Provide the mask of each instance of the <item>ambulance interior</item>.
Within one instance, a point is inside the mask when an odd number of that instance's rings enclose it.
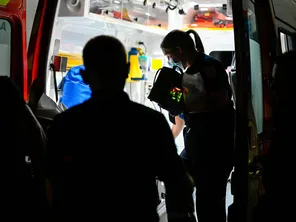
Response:
[[[180,1],[170,0],[156,0],[152,1],[142,0],[90,0],[83,4],[76,4],[77,1],[69,1],[71,8],[62,1],[59,6],[53,31],[51,49],[52,55],[49,62],[54,65],[55,72],[49,70],[47,77],[47,82],[46,93],[50,98],[58,103],[67,95],[63,88],[66,78],[71,68],[83,65],[82,56],[82,50],[87,41],[93,37],[99,35],[110,35],[119,38],[125,46],[131,63],[131,71],[127,80],[125,89],[131,100],[145,105],[162,112],[167,119],[169,124],[172,126],[167,112],[161,109],[147,98],[151,89],[157,70],[163,66],[167,66],[167,60],[164,56],[160,48],[160,44],[163,38],[170,30],[177,29],[195,29],[203,42],[206,54],[209,54],[221,61],[225,67],[225,69],[229,71],[234,53],[234,39],[233,26],[231,12],[227,7],[227,0],[184,0]],[[179,154],[184,147],[183,135],[181,133],[176,140],[176,144]],[[165,207],[163,201],[159,208],[159,213],[163,222],[165,219]],[[232,197],[230,193],[230,189],[228,186],[227,192],[226,209],[232,202]],[[164,193],[164,189],[161,183],[159,184],[160,196]],[[129,57],[136,51],[136,60]],[[110,67],[110,75],[112,75],[112,67]],[[64,7],[68,7],[66,11]],[[72,83],[77,84],[77,81]]]

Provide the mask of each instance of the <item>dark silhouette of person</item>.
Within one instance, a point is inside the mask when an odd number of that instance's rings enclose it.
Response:
[[[47,207],[46,191],[45,164],[45,156],[46,136],[44,131],[36,118],[26,103],[19,88],[13,80],[6,76],[0,76],[0,99],[2,106],[0,112],[1,117],[0,134],[2,154],[5,159],[6,167],[3,167],[3,172],[11,178],[2,181],[2,201],[6,203],[2,208],[2,215],[9,212],[11,218],[18,219],[23,218],[23,214],[11,214],[12,211],[17,212],[32,212],[32,210],[37,210],[40,214],[29,215],[32,221],[39,221],[42,217],[39,216],[46,213]]]
[[[183,115],[186,127],[184,134],[185,149],[182,151],[181,156],[185,163],[187,168],[195,182],[196,192],[196,211],[199,222],[226,222],[225,202],[227,181],[233,167],[234,145],[234,112],[233,103],[231,99],[232,93],[228,80],[228,76],[222,64],[214,58],[204,54],[204,49],[199,36],[193,29],[186,32],[179,30],[173,30],[165,36],[161,44],[161,48],[164,54],[173,66],[179,66],[184,72],[182,80],[185,107]],[[191,37],[190,33],[194,36],[195,43]]]
[[[289,52],[282,55],[277,58],[274,68],[274,81],[272,87],[274,95],[273,98],[273,125],[274,129],[271,147],[267,156],[267,161],[265,175],[265,188],[267,192],[273,195],[277,198],[280,198],[282,190],[288,185],[282,182],[277,175],[287,175],[292,174],[295,168],[293,164],[293,158],[290,160],[289,153],[290,148],[289,148],[294,141],[294,130],[293,130],[295,122],[293,116],[295,111],[294,108],[294,100],[295,96],[294,85],[296,78],[295,73],[296,51]]]
[[[293,204],[296,195],[294,178],[295,170],[295,156],[293,150],[295,146],[295,105],[294,103],[296,94],[295,91],[296,71],[295,67],[296,59],[296,51],[292,51],[283,54],[276,59],[273,72],[274,80],[272,85],[273,99],[273,132],[271,145],[263,165],[263,170],[262,179],[265,191],[265,192],[258,205],[254,210],[255,222],[265,222],[273,220],[284,221],[290,221],[294,216],[295,209],[295,204]]]
[[[167,203],[168,221],[191,221],[194,212],[191,208],[192,200],[192,185],[176,149],[171,131],[165,117],[160,113],[130,100],[127,94],[123,91],[126,79],[129,73],[126,50],[120,41],[113,37],[101,35],[92,39],[83,48],[83,58],[85,69],[81,74],[85,82],[90,85],[92,92],[91,98],[80,105],[75,106],[56,116],[48,132],[48,152],[49,176],[52,188],[53,204],[54,213],[57,218],[69,221],[80,219],[87,220],[134,221],[155,222],[159,220],[157,209],[159,198],[156,183],[156,177],[165,183]]]

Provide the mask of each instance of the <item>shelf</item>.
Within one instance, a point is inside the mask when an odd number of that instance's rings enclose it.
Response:
[[[105,22],[116,25],[122,26],[122,27],[134,29],[146,32],[157,35],[164,36],[168,33],[168,30],[162,29],[158,27],[152,26],[148,26],[140,24],[133,22],[126,21],[119,19],[112,18],[107,16],[98,15],[93,13],[89,13],[87,17],[85,18],[96,21]]]

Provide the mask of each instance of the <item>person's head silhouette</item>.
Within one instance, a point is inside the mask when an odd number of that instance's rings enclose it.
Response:
[[[102,35],[94,38],[88,41],[83,50],[83,58],[85,70],[81,70],[81,74],[85,83],[90,85],[92,92],[99,90],[118,91],[123,90],[125,83],[127,77],[129,72],[129,65],[127,61],[127,56],[125,48],[121,42],[117,39],[110,36]]]

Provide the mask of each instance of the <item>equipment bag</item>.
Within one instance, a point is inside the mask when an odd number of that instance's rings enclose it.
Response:
[[[152,102],[156,102],[160,107],[166,110],[173,115],[178,115],[184,112],[185,107],[184,103],[183,90],[182,81],[183,71],[179,67],[175,66],[173,68],[163,67],[158,70],[154,78],[153,86],[150,93],[148,97]],[[181,73],[177,72],[177,69],[179,69]]]

